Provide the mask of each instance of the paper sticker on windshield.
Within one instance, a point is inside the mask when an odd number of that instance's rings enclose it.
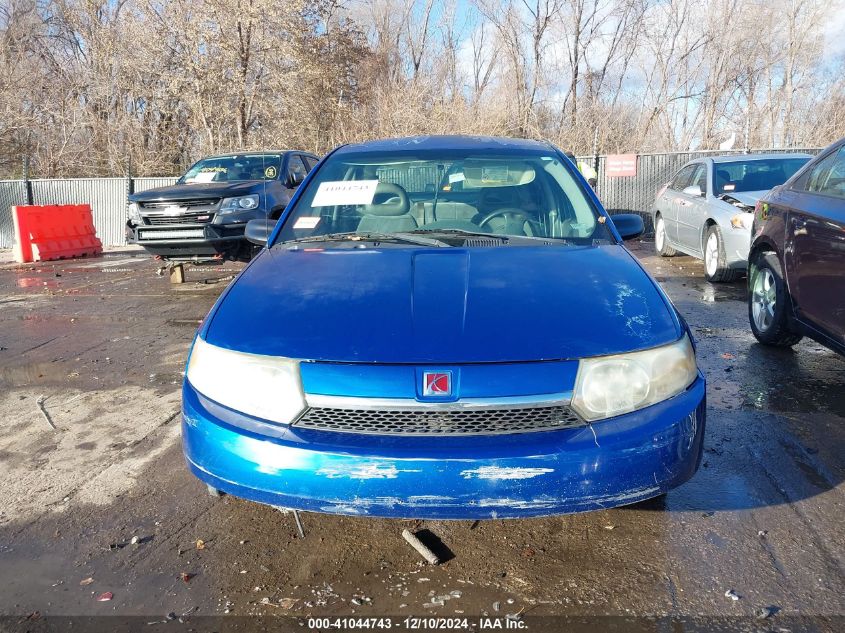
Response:
[[[293,227],[295,229],[314,229],[319,223],[321,218],[318,216],[304,216],[297,219]]]
[[[191,182],[200,183],[208,183],[213,182],[218,172],[214,171],[202,171],[195,175],[191,180]]]
[[[274,179],[277,175],[277,168],[274,166],[268,166],[265,170],[265,177],[269,179]]]
[[[342,205],[363,205],[372,203],[379,180],[358,180],[356,181],[338,181],[324,182],[320,184],[311,206],[316,207]]]
[[[723,191],[732,191],[734,190],[736,185],[734,184],[725,184],[723,187]]]
[[[463,172],[453,173],[448,176],[448,180],[450,184],[457,182],[465,181],[465,176]]]

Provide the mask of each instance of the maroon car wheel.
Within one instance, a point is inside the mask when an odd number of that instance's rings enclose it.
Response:
[[[802,336],[791,328],[787,313],[789,301],[788,292],[784,283],[781,266],[776,255],[770,251],[756,254],[752,262],[749,278],[749,320],[753,334],[762,344],[785,347],[792,346],[801,340]]]

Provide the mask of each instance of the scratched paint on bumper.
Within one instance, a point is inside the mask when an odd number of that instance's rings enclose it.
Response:
[[[503,442],[501,436],[475,436],[468,438],[385,438],[293,430],[279,439],[263,436],[239,428],[224,420],[213,414],[186,380],[183,390],[183,443],[189,466],[198,478],[228,493],[262,503],[310,511],[401,518],[481,519],[527,517],[588,511],[628,504],[661,494],[691,478],[700,462],[705,421],[704,381],[700,376],[686,392],[646,409],[576,429],[518,434]]]

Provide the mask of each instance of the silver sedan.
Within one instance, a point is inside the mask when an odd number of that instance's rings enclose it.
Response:
[[[653,212],[656,251],[667,258],[679,251],[705,261],[705,277],[712,282],[731,281],[746,270],[751,238],[751,229],[756,202],[771,189],[782,184],[812,158],[809,154],[784,154],[732,155],[701,158],[689,162],[676,173],[672,179],[657,192]]]

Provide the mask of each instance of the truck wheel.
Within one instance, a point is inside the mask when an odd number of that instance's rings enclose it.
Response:
[[[658,254],[663,257],[671,257],[676,255],[677,251],[669,245],[666,236],[665,223],[661,215],[658,214],[655,219],[655,249]]]
[[[704,256],[705,276],[707,280],[714,283],[734,281],[740,272],[727,266],[723,240],[720,228],[715,224],[708,227],[705,238],[704,245]]]
[[[796,344],[802,339],[802,335],[795,332],[789,322],[787,313],[790,299],[784,282],[780,263],[774,252],[763,252],[754,256],[749,268],[749,284],[748,305],[749,319],[752,332],[757,340],[766,345],[781,347],[789,347]]]
[[[260,247],[246,241],[245,243],[241,244],[236,253],[234,259],[243,262],[248,262],[260,251]]]

